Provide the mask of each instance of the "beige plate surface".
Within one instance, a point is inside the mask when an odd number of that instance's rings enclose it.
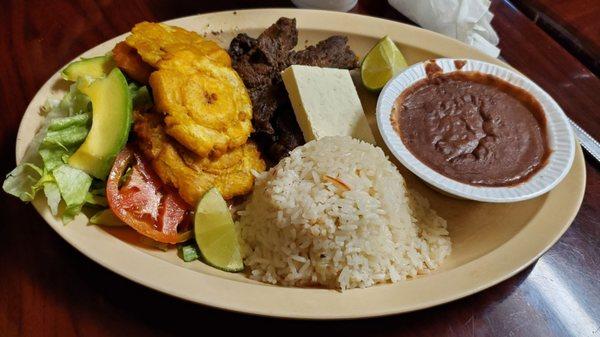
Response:
[[[138,283],[180,298],[224,309],[269,316],[324,319],[380,316],[421,309],[463,297],[489,287],[513,275],[531,263],[550,247],[568,227],[576,214],[582,200],[585,183],[584,159],[578,147],[574,165],[565,180],[549,193],[528,201],[509,204],[492,204],[453,199],[433,191],[401,167],[410,187],[420,191],[429,198],[433,207],[448,221],[453,243],[453,252],[441,269],[432,274],[405,282],[343,292],[321,289],[280,287],[253,282],[242,275],[222,272],[198,262],[185,263],[178,258],[175,251],[162,252],[142,247],[133,231],[124,228],[108,230],[87,224],[87,219],[82,215],[66,227],[52,216],[42,198],[35,200],[34,206],[55,231],[85,255],[107,268]],[[289,9],[268,9],[206,14],[174,20],[168,23],[203,33],[227,46],[230,39],[240,31],[255,36],[282,16],[295,17],[300,31],[299,48],[335,34],[348,35],[352,49],[362,56],[384,35],[388,35],[399,44],[409,63],[437,57],[472,58],[502,65],[502,63],[460,43],[437,34],[399,23],[370,17],[342,13]],[[65,86],[57,72],[39,91],[30,104],[21,122],[16,146],[17,158],[21,158],[41,120],[39,109],[47,97],[62,95]],[[374,112],[377,95],[363,91],[356,85],[376,136]],[[89,57],[105,53],[125,36],[120,36],[90,50],[81,56]],[[211,31],[221,32],[214,37]]]

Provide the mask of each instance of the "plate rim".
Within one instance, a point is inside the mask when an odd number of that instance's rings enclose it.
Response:
[[[127,263],[132,259],[136,262],[140,259],[152,261],[159,271],[170,270],[177,270],[186,275],[193,273],[196,279],[202,279],[204,290],[223,290],[223,284],[237,283],[241,289],[253,289],[257,286],[270,289],[271,295],[281,299],[289,299],[289,293],[298,298],[307,291],[313,291],[323,298],[330,298],[325,294],[338,293],[332,290],[318,289],[292,288],[240,282],[187,269],[156,258],[135,249],[117,239],[111,238],[111,248],[127,252],[126,261],[110,261],[96,250],[82,246],[83,239],[75,240],[76,236],[51,215],[44,201],[39,198],[33,201],[33,205],[45,221],[66,241],[84,255],[100,265],[124,277],[144,286],[181,299],[226,310],[262,316],[301,319],[350,319],[385,316],[418,310],[446,303],[475,293],[508,279],[528,266],[550,248],[568,228],[577,214],[584,196],[586,178],[585,165],[581,149],[577,145],[575,162],[568,175],[574,174],[581,180],[581,184],[575,192],[576,196],[568,212],[562,212],[561,227],[542,241],[538,241],[535,249],[528,248],[527,256],[519,262],[490,271],[496,276],[473,275],[474,278],[484,278],[476,282],[476,286],[434,299],[402,307],[388,305],[384,308],[371,309],[366,312],[345,312],[313,313],[306,310],[286,310],[283,305],[267,306],[258,302],[251,306],[242,301],[229,301],[228,294],[186,294],[176,287],[190,280],[186,277],[185,281],[177,280],[177,285],[169,284],[165,285],[165,281],[157,271],[146,271],[145,278],[139,274],[143,267]],[[343,26],[334,27],[335,17],[360,21],[356,26],[369,23],[397,29],[405,33],[407,40],[401,42],[419,48],[418,37],[427,36],[442,42],[431,48],[420,48],[448,57],[458,57],[462,54],[476,55],[485,62],[489,57],[471,47],[437,33],[395,21],[358,14],[289,8],[270,8],[266,9],[240,9],[198,14],[169,20],[163,22],[174,24],[188,20],[227,16],[235,12],[239,15],[261,15],[260,21],[267,17],[270,22],[272,17],[291,16],[298,18],[298,28],[302,28],[317,17],[328,16],[333,20],[320,20],[319,24],[341,33],[371,36],[368,32],[359,33],[357,27]],[[448,271],[405,282],[404,286],[412,287],[416,284],[424,284],[434,282],[439,275],[456,275],[470,270],[476,261],[496,258],[501,253],[514,248],[532,227],[527,225],[500,246],[482,256]],[[39,104],[33,104],[43,98],[42,91],[50,89],[59,75],[61,68],[49,78],[32,98],[26,109],[19,126],[16,144],[16,156],[18,162],[28,144],[23,144],[23,135],[26,129],[25,119],[39,110]],[[129,33],[125,33],[101,43],[79,55],[76,59],[121,39]],[[373,295],[381,287],[391,287],[395,285],[384,285],[371,288],[352,290],[346,292],[367,292]],[[544,203],[534,218],[530,219],[530,223],[550,205]],[[328,31],[323,27],[314,29]],[[445,56],[454,53],[458,56]],[[497,60],[493,63],[504,64]],[[577,168],[579,172],[570,172]],[[159,278],[150,279],[153,275]]]

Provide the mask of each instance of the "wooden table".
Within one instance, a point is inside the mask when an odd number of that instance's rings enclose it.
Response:
[[[600,336],[600,173],[596,164],[587,163],[588,184],[582,208],[570,229],[539,261],[514,277],[492,288],[453,303],[413,313],[369,320],[322,322],[290,321],[255,317],[221,311],[181,301],[135,284],[99,266],[80,254],[52,231],[30,206],[0,192],[0,336],[162,336],[215,334],[237,330],[241,333],[260,334],[269,331],[294,335],[406,336]],[[263,6],[291,6],[287,1],[190,1],[142,0],[121,1],[61,0],[50,2],[38,0],[19,1],[1,0],[0,5],[0,124],[1,172],[8,173],[14,165],[14,144],[20,119],[30,99],[49,76],[72,58],[100,42],[129,30],[136,22],[144,20],[159,21],[196,13],[226,9]],[[492,9],[496,16],[493,23],[501,38],[502,57],[546,89],[561,105],[568,115],[600,139],[600,81],[576,59],[509,3],[494,0]],[[398,20],[405,20],[382,1],[361,1],[353,11]]]
[[[600,19],[600,1],[596,0],[514,0],[515,5],[550,35],[556,39],[561,45],[575,55],[597,75],[600,75]]]

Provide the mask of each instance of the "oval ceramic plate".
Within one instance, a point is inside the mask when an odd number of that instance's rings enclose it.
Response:
[[[106,229],[88,224],[85,216],[81,215],[73,222],[66,226],[52,216],[42,197],[32,202],[42,216],[59,235],[84,254],[105,267],[129,279],[162,292],[187,300],[224,309],[269,316],[324,319],[371,317],[405,312],[433,306],[466,296],[491,286],[513,275],[531,263],[556,242],[574,218],[582,200],[585,182],[584,159],[578,148],[573,167],[565,179],[549,193],[528,201],[508,204],[490,204],[456,199],[442,195],[430,189],[400,166],[410,188],[418,190],[429,199],[433,207],[448,220],[454,251],[441,268],[432,274],[404,282],[339,292],[334,290],[307,288],[288,288],[258,283],[247,279],[244,275],[222,272],[199,262],[185,263],[177,257],[174,249],[166,252],[149,249],[141,245],[135,233],[127,228]],[[203,33],[227,47],[233,35],[243,32],[255,37],[282,16],[295,17],[299,28],[299,48],[335,34],[347,35],[353,51],[362,56],[384,35],[388,35],[398,43],[410,64],[432,58],[445,57],[479,59],[502,66],[501,62],[449,38],[410,26],[372,17],[332,12],[290,9],[271,9],[213,13],[172,20],[167,23]],[[65,88],[58,71],[39,91],[30,104],[21,122],[16,146],[17,160],[22,157],[41,120],[38,111],[48,96],[60,96]],[[356,85],[374,132],[376,127],[374,113],[377,96]],[[95,47],[81,56],[89,57],[103,54],[111,49],[124,35]],[[383,141],[379,137],[378,142],[386,150]]]

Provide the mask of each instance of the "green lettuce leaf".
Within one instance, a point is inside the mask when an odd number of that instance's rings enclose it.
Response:
[[[140,86],[133,82],[129,83],[129,90],[132,98],[132,102],[133,110],[145,110],[153,105],[153,100],[150,92],[147,86]]]
[[[66,208],[63,212],[62,217],[64,223],[70,222],[75,216],[81,212],[81,209],[86,202],[88,191],[92,183],[92,177],[80,170],[67,165],[61,165],[53,170],[52,174],[54,177],[62,198],[66,204]]]
[[[68,117],[56,118],[48,125],[46,135],[42,141],[39,148],[39,153],[42,158],[45,170],[51,171],[57,167],[66,163],[69,156],[73,154],[85,139],[89,131],[91,118],[87,112],[82,114]]]
[[[33,200],[38,190],[42,187],[38,183],[44,175],[44,173],[42,169],[33,164],[26,163],[18,166],[7,175],[2,187],[5,192],[17,197],[23,201],[28,202]]]
[[[81,205],[85,202],[87,194],[92,182],[92,178],[84,172],[68,165],[62,165],[53,170],[52,174],[54,177],[62,197],[68,207],[75,205]]]
[[[70,86],[69,91],[61,100],[51,98],[47,100],[41,110],[41,114],[46,117],[43,122],[39,130],[34,137],[21,161],[25,163],[31,163],[43,169],[43,162],[39,151],[42,143],[46,137],[50,127],[53,123],[55,130],[60,129],[61,123],[66,123],[65,121],[61,122],[54,120],[86,113],[89,117],[92,108],[89,98],[78,89],[78,86],[82,84],[78,81]]]
[[[43,190],[52,214],[57,215],[60,203],[64,201],[65,207],[62,213],[62,219],[64,223],[70,222],[87,202],[104,206],[103,196],[88,196],[92,182],[92,178],[82,171],[71,167],[66,164],[68,159],[84,141],[91,125],[91,106],[89,98],[77,89],[81,83],[79,81],[70,85],[69,92],[59,101],[50,98],[41,110],[46,118],[24,155],[23,162],[7,175],[2,187],[6,192],[15,196],[26,202],[33,201],[38,191]],[[102,189],[99,185],[95,189]]]
[[[96,206],[108,207],[108,202],[106,197],[101,195],[96,195],[90,192],[86,195],[86,204]]]
[[[47,202],[52,214],[56,216],[58,213],[58,208],[61,200],[61,196],[60,191],[57,184],[53,181],[49,181],[44,184],[44,193],[47,199]]]
[[[88,112],[91,112],[91,103],[89,97],[81,92],[78,88],[84,85],[89,85],[88,81],[84,79],[79,79],[78,81],[70,85],[69,91],[60,101],[57,105],[52,108],[59,110],[64,116],[72,116]]]
[[[123,226],[127,225],[119,219],[112,211],[110,208],[99,211],[90,218],[90,223],[92,224],[106,226],[114,227]]]

